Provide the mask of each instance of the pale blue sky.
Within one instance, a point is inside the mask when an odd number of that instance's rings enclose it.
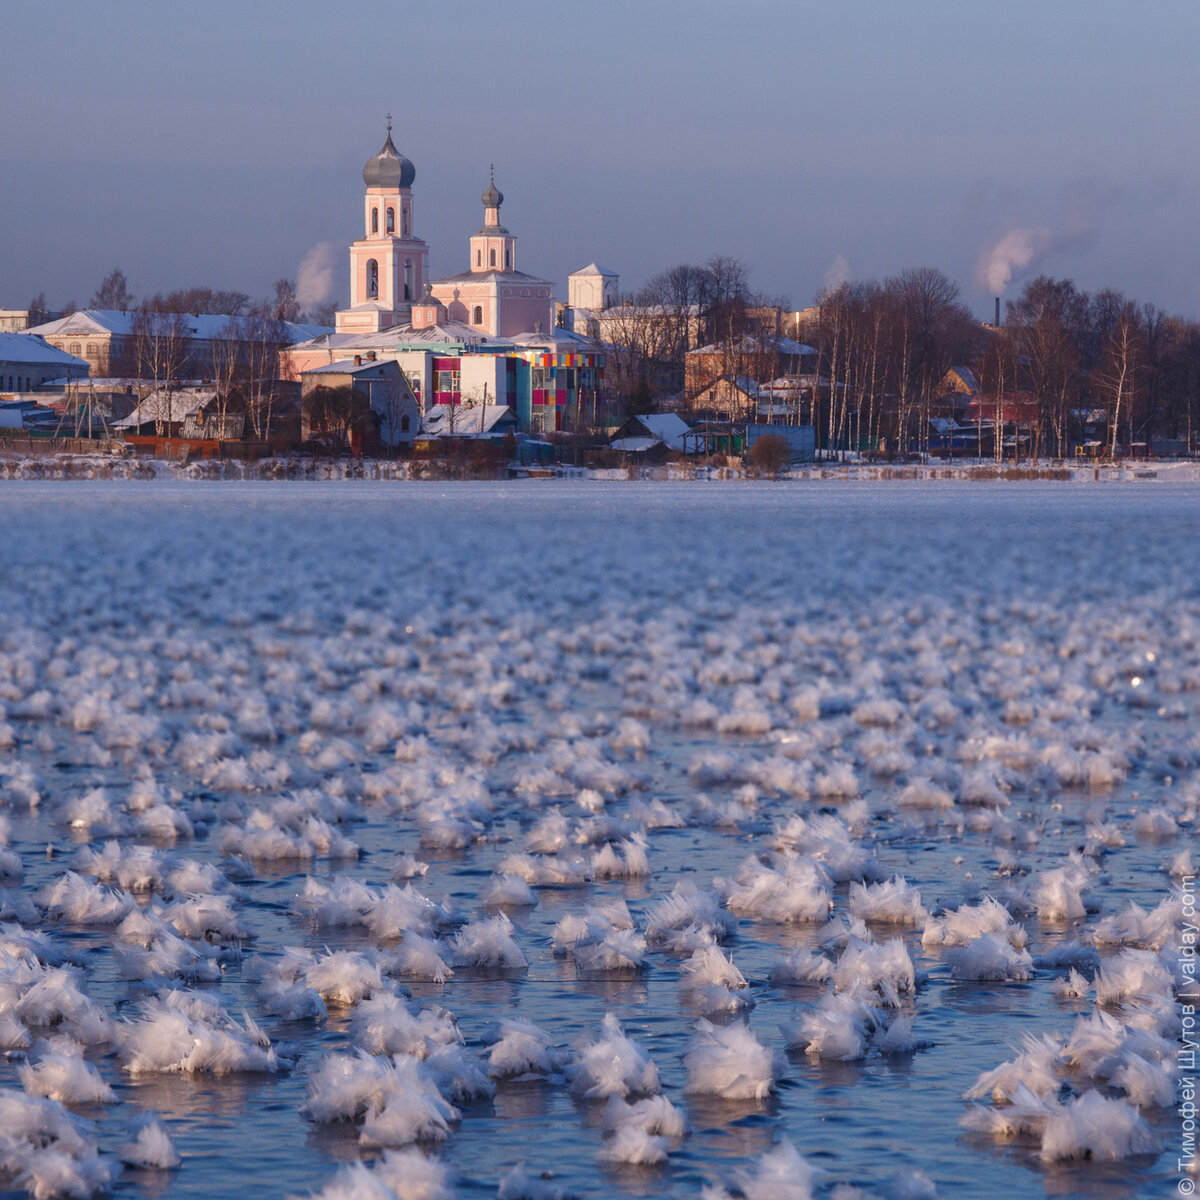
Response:
[[[979,316],[990,312],[990,291],[976,279],[981,253],[1012,228],[1032,229],[1039,257],[1015,272],[1009,295],[1037,268],[1092,288],[1112,286],[1186,316],[1200,316],[1200,181],[1195,128],[1200,102],[1200,5],[1195,1],[860,0],[817,4],[769,0],[458,3],[315,2],[103,3],[3,0],[0,10],[7,116],[0,128],[0,305],[21,306],[43,288],[52,304],[87,301],[107,269],[120,264],[137,294],[201,283],[263,295],[321,242],[334,246],[334,299],[344,302],[349,280],[345,245],[361,232],[361,165],[383,142],[385,111],[393,112],[396,144],[416,164],[416,232],[429,242],[435,276],[462,269],[492,160],[523,269],[554,279],[563,298],[567,273],[594,260],[620,273],[622,289],[635,289],[654,271],[724,252],[746,260],[754,287],[808,304],[841,262],[856,279],[928,264],[949,273]]]

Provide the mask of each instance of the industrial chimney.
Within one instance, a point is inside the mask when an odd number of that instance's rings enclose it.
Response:
[[[1001,318],[1001,301],[999,296],[995,296],[995,319],[994,324],[996,328],[1000,328]]]

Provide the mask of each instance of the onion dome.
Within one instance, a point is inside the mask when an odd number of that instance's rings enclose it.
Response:
[[[367,187],[385,188],[394,190],[411,187],[415,177],[415,168],[412,162],[398,152],[392,141],[390,118],[387,127],[387,136],[384,146],[375,156],[368,160],[363,170],[363,180]]]
[[[490,178],[488,187],[481,196],[481,200],[486,208],[498,208],[502,203],[504,198],[502,193],[497,189],[494,183],[494,171],[490,170]]]

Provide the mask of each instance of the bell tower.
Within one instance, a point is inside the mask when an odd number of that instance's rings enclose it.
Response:
[[[490,172],[489,186],[480,198],[485,208],[484,226],[470,239],[470,272],[475,273],[485,273],[490,271],[509,272],[516,270],[516,238],[500,223],[500,208],[504,199],[503,194],[494,185],[494,167]]]
[[[411,305],[422,297],[429,252],[424,240],[414,237],[412,184],[416,176],[413,163],[397,151],[392,139],[392,121],[388,113],[386,138],[383,148],[364,165],[364,234],[350,246],[350,307],[335,314],[337,333],[373,333],[405,323],[410,319]]]

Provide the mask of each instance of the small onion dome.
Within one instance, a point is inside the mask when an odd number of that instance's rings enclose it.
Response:
[[[392,141],[390,122],[386,140],[380,152],[368,160],[363,170],[363,180],[367,187],[378,187],[393,190],[411,187],[415,177],[415,168],[412,162],[398,152]]]
[[[504,198],[502,193],[497,189],[494,183],[494,176],[489,180],[489,186],[481,196],[481,200],[486,208],[498,208],[502,203]]]

